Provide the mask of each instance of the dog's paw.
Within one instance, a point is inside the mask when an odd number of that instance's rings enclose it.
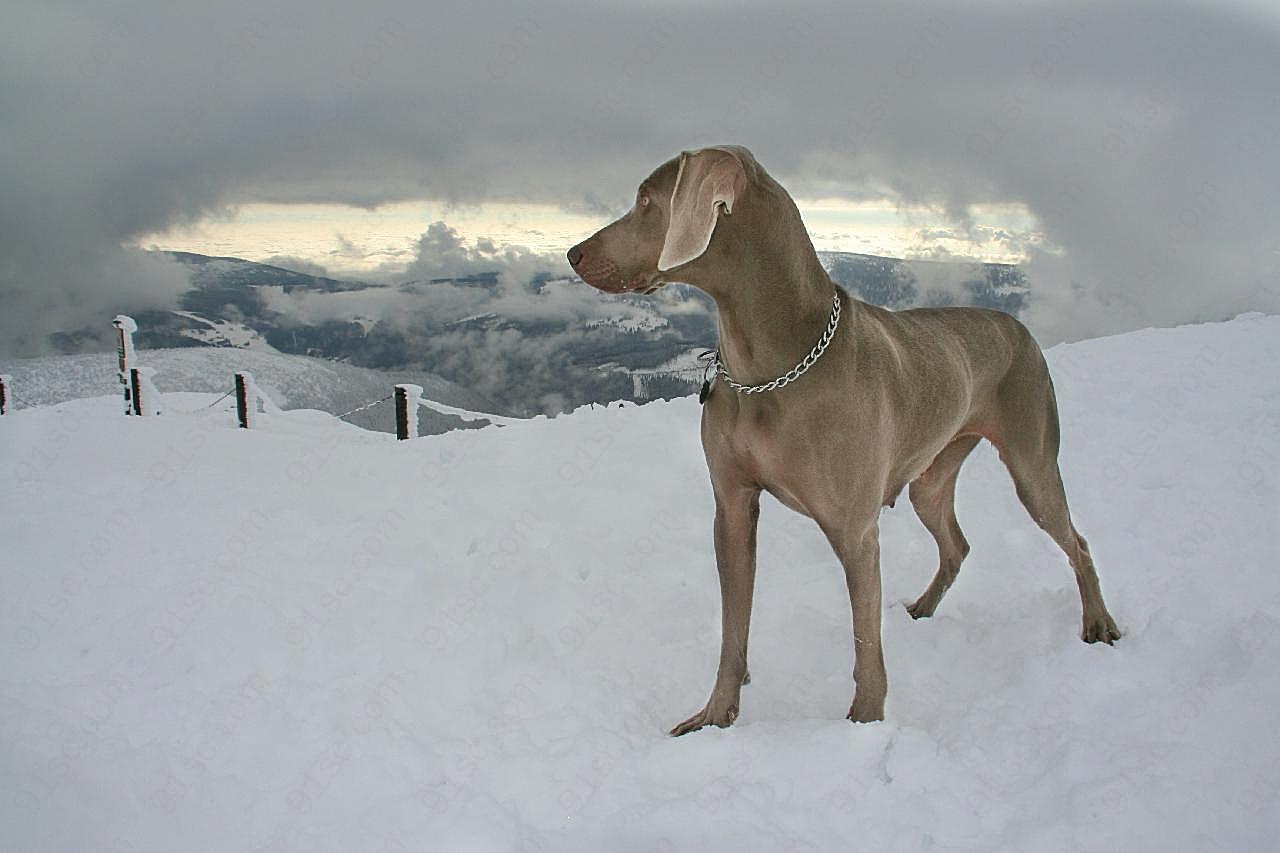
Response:
[[[925,594],[913,603],[907,604],[905,608],[910,616],[914,619],[918,619],[932,617],[935,611],[938,601]]]
[[[729,705],[720,710],[715,710],[711,702],[703,709],[693,716],[679,724],[670,730],[670,735],[677,737],[701,729],[708,725],[712,725],[722,728],[726,728],[732,724],[738,715],[738,709],[736,705]]]
[[[1111,645],[1122,636],[1111,617],[1105,613],[1100,617],[1085,621],[1082,628],[1081,639],[1087,643],[1103,642]]]

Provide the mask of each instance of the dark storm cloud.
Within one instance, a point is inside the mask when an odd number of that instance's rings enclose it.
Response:
[[[1210,4],[897,3],[855,7],[845,3],[493,4],[441,8],[420,2],[354,4],[339,10],[304,2],[199,4],[159,2],[52,4],[6,3],[0,25],[0,351],[34,350],[52,323],[94,322],[126,285],[135,299],[162,305],[186,284],[172,267],[119,253],[122,241],[246,201],[335,201],[364,206],[411,198],[553,201],[575,210],[617,208],[651,167],[684,148],[725,141],[745,143],[796,194],[866,195],[887,191],[904,202],[942,204],[964,228],[971,203],[1009,201],[1027,204],[1058,251],[1035,258],[1033,322],[1050,339],[1280,307],[1280,86],[1280,37],[1275,18]]]

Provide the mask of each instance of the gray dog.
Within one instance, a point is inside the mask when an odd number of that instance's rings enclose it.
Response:
[[[708,293],[717,303],[720,344],[713,387],[705,386],[701,436],[715,497],[714,543],[722,596],[722,645],[715,685],[704,708],[671,730],[675,736],[709,725],[729,726],[738,715],[741,687],[748,679],[747,648],[756,564],[756,533],[761,490],[817,522],[843,565],[852,606],[855,691],[848,718],[855,721],[882,720],[887,683],[882,654],[878,514],[907,484],[913,509],[937,541],[941,564],[927,589],[908,609],[914,618],[931,616],[970,548],[957,523],[952,500],[961,463],[983,437],[995,445],[1029,514],[1065,552],[1078,583],[1083,609],[1082,640],[1110,644],[1121,636],[1106,608],[1086,541],[1073,527],[1057,462],[1060,431],[1053,387],[1042,353],[1027,330],[1013,317],[995,311],[961,308],[889,311],[852,299],[834,285],[821,265],[794,202],[744,148],[726,146],[686,152],[658,167],[640,186],[630,212],[568,251],[568,260],[585,282],[607,293],[651,293],[670,281],[688,283]]]

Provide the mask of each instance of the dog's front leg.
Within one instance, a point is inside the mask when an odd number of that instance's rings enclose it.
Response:
[[[844,568],[851,604],[854,646],[854,671],[855,693],[847,718],[856,722],[883,720],[887,682],[881,643],[881,582],[879,560],[878,525],[872,521],[868,524],[846,524],[834,529],[823,528]]]
[[[756,565],[756,536],[759,513],[759,489],[743,487],[725,492],[716,487],[716,512],[714,530],[714,542],[722,602],[722,644],[716,681],[711,696],[703,709],[671,730],[671,734],[677,736],[711,725],[727,728],[738,715],[741,685],[747,680],[747,649]]]

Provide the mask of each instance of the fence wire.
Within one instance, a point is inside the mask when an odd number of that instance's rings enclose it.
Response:
[[[344,419],[351,415],[371,408],[392,399],[394,392],[380,399],[363,405],[342,414],[335,416],[340,419]]]
[[[212,408],[223,401],[228,397],[235,393],[235,389],[233,388],[224,394],[219,398],[212,403],[205,407],[207,409]]]

